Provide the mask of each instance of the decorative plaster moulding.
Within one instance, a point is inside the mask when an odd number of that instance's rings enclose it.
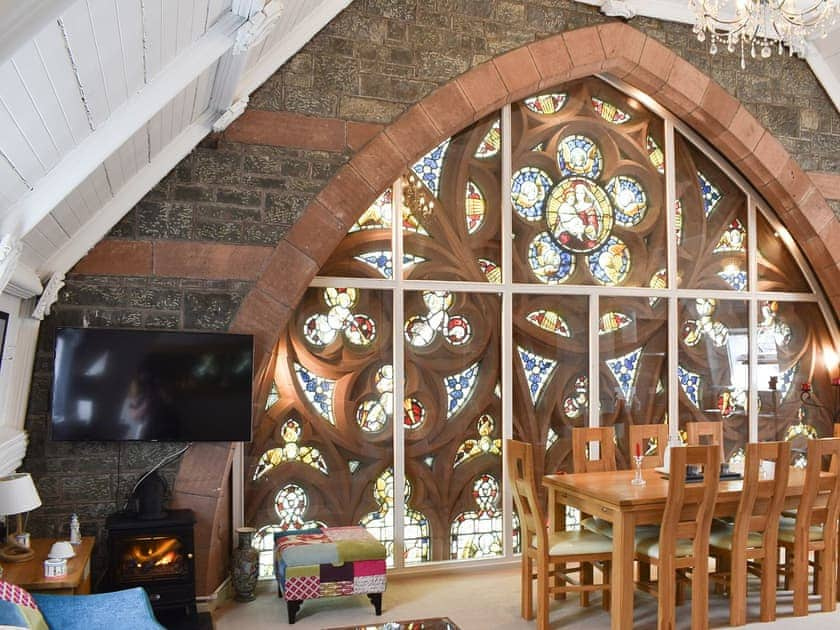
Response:
[[[217,133],[223,131],[244,112],[249,102],[249,97],[246,96],[233,102],[213,124],[212,130]]]
[[[60,290],[65,284],[65,274],[56,272],[52,275],[36,305],[32,313],[31,317],[38,320],[43,320],[44,317],[50,313],[51,306],[56,302]]]
[[[0,239],[0,292],[2,292],[11,279],[17,265],[21,253],[22,247],[20,241],[10,234],[4,234]]]
[[[270,33],[283,11],[283,4],[278,0],[271,0],[258,12],[253,15],[237,30],[235,42],[232,51],[234,55],[240,55],[247,52],[266,37]]]

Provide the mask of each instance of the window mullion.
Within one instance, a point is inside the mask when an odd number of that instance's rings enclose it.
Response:
[[[758,385],[758,338],[757,334],[758,308],[757,290],[758,286],[757,259],[757,223],[755,199],[750,193],[747,197],[748,207],[747,245],[748,267],[748,285],[750,296],[748,307],[748,343],[749,353],[748,360],[749,370],[748,381],[749,385],[748,408],[748,441],[753,442],[758,441],[758,416],[759,408]]]
[[[405,398],[405,341],[403,333],[404,312],[402,214],[403,200],[403,181],[401,177],[393,184],[392,233],[392,250],[395,288],[393,296],[392,349],[394,368],[392,421],[393,425],[394,475],[394,497],[393,512],[394,544],[394,568],[403,568],[405,547],[404,543],[405,503],[404,499],[405,477],[405,454],[403,410],[403,402]]]
[[[675,221],[676,201],[676,145],[675,130],[672,120],[664,118],[666,195],[666,211],[667,277],[668,290],[672,295],[667,299],[668,319],[668,411],[669,438],[672,443],[678,438],[679,428],[679,395],[680,387],[678,375],[679,356],[678,329],[678,299],[675,295],[678,289],[678,247]]]
[[[511,119],[511,108],[508,103],[501,111],[501,170],[500,203],[502,275],[503,288],[501,322],[501,346],[502,420],[502,437],[504,446],[506,440],[513,437],[513,387],[512,383],[513,353],[513,294],[511,290],[512,282],[512,238],[512,208],[510,191],[512,170]],[[510,558],[513,554],[513,523],[512,519],[513,511],[512,493],[504,460],[502,466],[503,473],[501,483],[502,491],[504,556]]]
[[[599,296],[595,294],[590,294],[588,302],[588,317],[589,337],[588,341],[589,363],[589,414],[588,423],[590,427],[600,427],[600,387],[599,370],[600,358],[599,354],[600,348],[598,330],[599,332]]]

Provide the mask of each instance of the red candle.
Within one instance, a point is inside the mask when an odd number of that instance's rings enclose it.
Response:
[[[637,457],[641,457],[641,448],[640,443],[637,442],[636,445],[636,455]]]
[[[804,392],[810,392],[811,390],[811,384],[808,382],[803,382],[801,385],[801,391]]]

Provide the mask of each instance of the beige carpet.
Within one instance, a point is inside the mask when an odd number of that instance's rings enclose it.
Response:
[[[464,630],[515,630],[536,628],[535,622],[524,621],[519,615],[519,585],[518,568],[510,566],[430,575],[389,577],[388,588],[383,598],[383,615],[377,618],[368,599],[364,596],[310,600],[303,603],[294,626],[295,630],[313,630],[348,625],[370,625],[389,621],[441,616],[448,616]],[[287,615],[284,601],[276,596],[276,582],[260,582],[257,601],[241,604],[229,601],[214,612],[215,630],[254,630],[287,626]],[[836,630],[840,627],[840,609],[833,613],[820,613],[816,597],[811,600],[811,614],[803,618],[791,618],[791,595],[788,591],[779,593],[779,619],[773,624],[758,624],[758,598],[755,584],[751,584],[748,602],[748,628]],[[595,603],[587,608],[581,608],[576,598],[554,602],[551,614],[552,629],[591,630],[610,627],[608,614],[601,610],[599,595],[594,595]],[[656,602],[650,595],[636,594],[634,629],[656,629]],[[728,628],[728,600],[719,596],[711,595],[711,628]],[[678,609],[678,628],[690,628],[690,602]]]

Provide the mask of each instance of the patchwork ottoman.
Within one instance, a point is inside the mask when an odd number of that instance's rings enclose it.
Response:
[[[278,595],[286,600],[289,624],[294,624],[296,615],[303,600],[335,596],[366,594],[374,605],[376,614],[380,616],[382,596],[386,586],[386,549],[362,526],[349,526],[290,531],[275,533],[274,557],[276,578],[278,582]]]

